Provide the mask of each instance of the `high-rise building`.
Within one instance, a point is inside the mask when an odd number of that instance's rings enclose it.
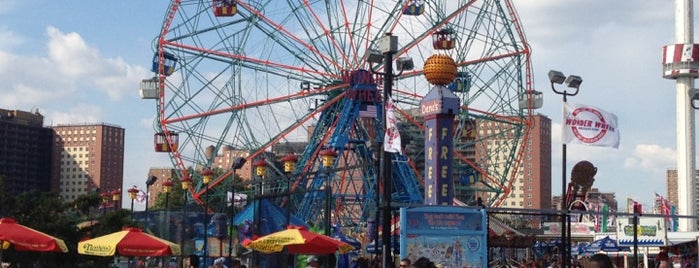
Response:
[[[511,188],[509,196],[501,202],[501,207],[516,208],[539,209],[549,209],[551,206],[551,198],[552,194],[551,183],[551,119],[541,114],[533,115],[533,124],[526,141],[525,151],[522,155],[521,164]],[[494,143],[503,142],[511,142],[510,141],[488,141]]]
[[[163,183],[170,179],[175,179],[176,174],[175,169],[171,168],[150,168],[148,173],[147,178],[155,177],[156,179],[153,184],[147,187],[146,192],[147,190],[146,204],[147,208],[152,207],[156,201],[156,197],[163,192]],[[176,185],[172,185],[172,187],[182,187],[179,183]]]
[[[11,193],[16,194],[32,190],[49,191],[50,187],[51,147],[51,129],[43,127],[43,116],[37,111],[31,112],[0,109],[0,177],[4,183],[5,191]]]
[[[680,191],[678,188],[678,172],[676,169],[672,170],[668,169],[666,173],[667,200],[675,206],[679,204],[679,196]],[[698,198],[694,202],[698,204],[695,207],[699,208],[699,185],[695,185],[695,194]],[[699,215],[699,209],[692,214]],[[699,179],[699,170],[697,170],[697,176]]]
[[[230,146],[223,146],[220,151],[219,154],[215,156],[213,161],[212,166],[223,170],[230,170],[234,162],[237,157],[248,158],[250,154],[249,151],[236,149]],[[236,175],[244,180],[249,180],[252,176],[252,164],[253,160],[249,159],[250,161],[246,162],[240,169],[236,170]]]
[[[105,192],[121,189],[123,182],[125,129],[118,126],[103,124],[86,124],[82,125],[60,125],[52,127],[54,134],[52,156],[51,183],[52,189],[57,189],[63,200],[70,201],[82,195],[95,191]],[[122,188],[122,193],[126,192]]]

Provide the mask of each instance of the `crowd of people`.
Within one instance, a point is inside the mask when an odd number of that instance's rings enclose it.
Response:
[[[242,263],[239,259],[235,258],[228,260],[231,266],[226,265],[227,259],[222,257],[218,258],[213,261],[212,265],[205,267],[201,266],[199,256],[195,255],[190,255],[184,259],[184,267],[187,268],[247,268],[247,266]]]
[[[199,256],[195,255],[190,255],[184,259],[184,268],[248,268],[237,258],[227,259],[222,257],[214,260],[211,266],[205,267],[201,265]],[[612,268],[616,267],[611,257],[605,254],[599,253],[582,262],[575,262],[572,267],[581,268]],[[436,263],[425,257],[421,257],[413,261],[407,258],[401,259],[395,268],[445,268],[442,264]],[[358,257],[354,262],[352,268],[381,268],[381,258]],[[519,268],[557,268],[562,266],[554,259],[544,262],[531,260],[523,263]],[[326,268],[323,261],[313,255],[306,258],[306,268]],[[661,268],[672,267],[672,263],[667,257],[663,258],[664,255],[660,255],[654,261],[654,267]]]

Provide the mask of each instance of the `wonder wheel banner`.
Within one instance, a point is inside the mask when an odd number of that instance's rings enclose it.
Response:
[[[562,140],[563,144],[581,144],[593,146],[608,147],[618,148],[620,141],[620,135],[618,125],[617,116],[604,110],[591,106],[565,102],[564,105]]]

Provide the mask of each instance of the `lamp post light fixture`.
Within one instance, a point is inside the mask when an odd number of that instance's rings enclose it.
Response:
[[[110,200],[111,194],[110,192],[104,192],[101,194],[102,208],[102,214],[103,216],[106,214],[107,206]]]
[[[120,207],[119,202],[121,198],[121,189],[116,189],[111,192],[112,198],[112,200],[114,204],[114,211],[115,211]]]
[[[329,169],[333,167],[337,154],[332,148],[328,148],[321,151],[319,154],[322,160],[322,165],[324,169],[326,177],[325,186],[326,195],[325,212],[325,222],[324,235],[329,236],[331,232],[331,214],[332,184],[332,179],[330,175]]]
[[[267,171],[267,165],[266,161],[262,158],[260,158],[252,164],[255,169],[255,174],[259,179],[258,187],[254,201],[254,213],[253,236],[259,236],[261,229],[260,225],[261,221],[261,201],[263,190],[263,181],[266,175]],[[253,254],[253,266],[256,266],[258,261],[257,258],[258,254]]]
[[[332,177],[330,174],[330,170],[334,165],[337,154],[332,148],[328,148],[318,153],[321,157],[322,161],[322,165],[324,169],[326,177],[325,191],[326,195],[325,212],[325,220],[324,233],[327,237],[331,235],[331,228],[332,190]],[[326,267],[330,267],[330,255],[326,259]],[[388,267],[387,265],[382,267]]]
[[[298,157],[292,153],[289,154],[281,158],[283,165],[285,174],[287,174],[286,183],[286,209],[287,207],[286,214],[286,225],[287,229],[290,225],[291,209],[291,199],[290,201],[291,193],[291,182],[292,178],[290,174],[296,169],[296,165],[298,160]]]
[[[205,266],[207,262],[208,250],[208,209],[209,211],[208,204],[208,190],[209,190],[208,186],[211,181],[214,174],[210,167],[205,167],[200,173],[202,177],[202,182],[205,186],[204,215],[204,227],[203,256],[203,262]]]
[[[126,191],[129,193],[129,198],[131,199],[130,212],[130,216],[131,220],[133,220],[134,204],[134,200],[136,197],[139,191],[139,189],[135,186],[134,186]]]
[[[165,199],[165,207],[167,210],[168,206],[169,194],[172,190],[172,188],[174,184],[172,180],[173,179],[169,179],[162,183],[163,188],[163,192],[166,194]]]
[[[181,214],[182,217],[181,222],[182,234],[181,232],[180,237],[181,259],[184,255],[185,256],[184,238],[185,224],[185,220],[188,218],[185,214],[185,209],[188,202],[187,193],[187,191],[191,188],[192,182],[191,178],[187,177],[180,179],[181,188],[183,191],[184,196]]]
[[[233,172],[231,179],[231,214],[229,230],[229,234],[228,257],[231,258],[233,249],[232,241],[233,239],[232,234],[232,230],[234,223],[234,219],[236,211],[235,208],[235,178],[237,174],[237,170],[242,168],[246,162],[246,159],[242,157],[236,157],[233,162],[232,166]]]
[[[291,218],[291,183],[292,177],[291,173],[295,171],[298,159],[298,157],[294,153],[290,152],[287,155],[281,158],[281,162],[283,163],[283,169],[286,176],[286,199],[285,203],[286,207],[286,214],[285,227],[289,229]],[[285,260],[284,267],[288,267],[290,263],[293,263],[294,259],[292,255],[288,254]]]
[[[564,142],[562,145],[562,181],[561,208],[563,211],[563,215],[561,219],[561,245],[562,267],[568,267],[569,258],[570,238],[570,222],[569,213],[567,205],[567,198],[566,193],[567,189],[566,168],[566,162],[567,148]],[[550,70],[548,74],[552,90],[557,94],[562,95],[563,103],[567,103],[567,96],[574,96],[578,94],[580,86],[582,82],[582,77],[575,75],[570,75],[566,77],[561,71]],[[555,84],[562,84],[563,82],[569,87],[575,90],[569,93],[566,89],[560,90],[555,89]]]
[[[384,72],[378,72],[371,68],[371,72],[384,76],[383,97],[383,106],[385,110],[392,95],[393,80],[405,70],[412,70],[414,66],[412,59],[407,57],[402,57],[398,58],[396,63],[399,73],[393,74],[392,62],[395,54],[398,50],[398,43],[397,36],[394,36],[389,32],[379,40],[379,51],[371,49],[367,51],[365,58],[368,62],[380,64],[383,59],[383,64]],[[381,181],[383,185],[382,212],[382,228],[383,230],[381,238],[383,243],[382,252],[383,258],[382,263],[382,267],[389,267],[392,265],[391,232],[391,215],[392,181],[392,155],[384,149],[382,155],[381,176],[383,177]],[[387,132],[387,122],[385,116],[382,120],[382,128]],[[377,178],[377,192],[379,181]],[[383,55],[377,53],[380,51]]]
[[[258,178],[258,186],[256,190],[255,205],[255,214],[254,223],[255,229],[254,227],[253,235],[260,235],[259,231],[261,230],[259,226],[260,222],[260,216],[261,218],[260,212],[261,200],[263,192],[263,181],[266,175],[267,171],[267,164],[265,160],[261,158],[254,162],[253,165],[255,169],[255,173]]]
[[[165,217],[166,221],[163,225],[165,226],[165,233],[168,240],[170,238],[169,225],[170,227],[169,206],[169,194],[172,190],[172,186],[174,185],[172,179],[168,178],[167,180],[162,183],[162,189],[165,194]]]

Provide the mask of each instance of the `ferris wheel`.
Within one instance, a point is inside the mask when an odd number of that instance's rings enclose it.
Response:
[[[392,98],[396,106],[404,153],[392,156],[394,201],[398,203],[419,203],[423,199],[424,131],[418,105],[431,87],[422,75],[425,59],[434,54],[449,55],[457,64],[458,76],[448,87],[461,100],[461,110],[456,118],[454,175],[456,194],[463,202],[474,203],[477,197],[496,207],[507,195],[520,165],[533,109],[538,108],[540,95],[531,89],[529,49],[511,1],[505,0],[356,1],[334,0],[317,1],[241,0],[173,0],[167,8],[161,32],[156,40],[153,64],[154,78],[143,81],[144,98],[156,99],[157,112],[155,144],[157,151],[169,153],[179,176],[196,182],[192,195],[199,203],[204,195],[217,196],[228,191],[233,170],[221,165],[213,181],[204,185],[197,170],[217,166],[216,158],[226,147],[244,152],[249,164],[267,169],[261,179],[253,171],[250,176],[263,182],[269,192],[265,194],[279,205],[291,208],[295,216],[307,221],[323,219],[324,200],[331,200],[333,220],[344,223],[363,221],[374,215],[381,185],[377,184],[379,144],[383,141],[383,102],[376,98],[382,90],[382,64],[369,63],[365,55],[379,48],[381,38],[389,34],[398,37],[398,48],[391,63],[410,58],[415,68],[402,68],[395,75]],[[332,199],[325,198],[323,190],[332,188]],[[251,190],[248,195],[260,194]]]

